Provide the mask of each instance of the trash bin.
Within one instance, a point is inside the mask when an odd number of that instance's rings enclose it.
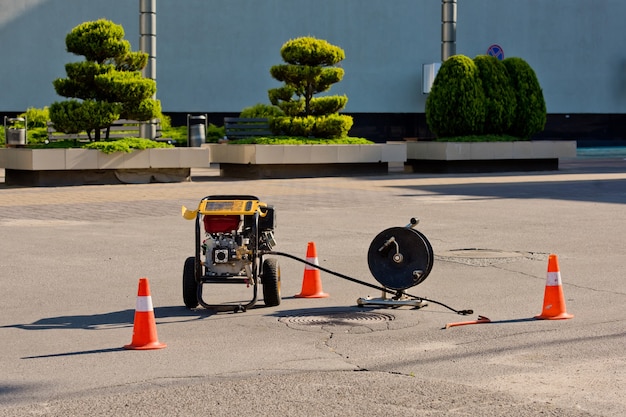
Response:
[[[187,134],[188,138],[187,147],[201,147],[202,144],[206,142],[207,115],[199,115],[193,116],[189,114],[187,116]]]
[[[6,115],[4,118],[4,124],[6,145],[7,147],[14,146],[22,146],[26,145],[27,120],[25,117],[9,118]]]

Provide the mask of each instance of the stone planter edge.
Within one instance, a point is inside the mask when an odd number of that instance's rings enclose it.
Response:
[[[407,147],[407,160],[443,160],[448,161],[471,160],[547,159],[572,158],[576,156],[576,141],[544,141],[485,142],[408,142]]]
[[[0,148],[0,168],[19,170],[37,171],[78,170],[136,169],[153,168],[193,168],[208,167],[210,162],[210,152],[208,148],[158,148],[142,150],[136,150],[130,153],[120,153],[106,154],[96,149],[39,149],[17,148]]]
[[[388,142],[384,144],[360,145],[269,145],[247,144],[238,145],[226,144],[211,144],[205,145],[210,149],[211,163],[271,165],[276,164],[320,164],[399,162],[405,162],[407,158],[407,147],[405,142]]]

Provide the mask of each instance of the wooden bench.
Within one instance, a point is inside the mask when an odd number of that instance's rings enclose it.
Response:
[[[242,118],[226,117],[224,120],[225,135],[228,140],[233,139],[249,137],[271,136],[272,134],[270,128],[268,119],[264,118]]]
[[[109,139],[119,139],[129,137],[141,137],[141,125],[148,123],[134,120],[119,119],[110,126],[109,135]],[[66,140],[76,140],[81,141],[92,140],[96,139],[93,130],[90,138],[86,131],[76,134],[69,134],[55,131],[52,121],[47,121],[47,133],[49,141]],[[156,118],[156,135],[155,140],[160,141],[162,134],[161,129],[160,120]],[[101,139],[106,139],[106,129],[101,129]]]

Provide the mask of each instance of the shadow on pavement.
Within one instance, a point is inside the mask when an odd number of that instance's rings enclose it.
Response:
[[[123,327],[129,327],[133,326],[135,310],[132,309],[92,315],[84,315],[64,316],[45,318],[40,319],[32,323],[24,324],[15,324],[0,326],[0,328],[15,328],[25,330],[48,330],[69,329],[102,330]],[[176,318],[181,318],[202,319],[214,314],[214,311],[202,309],[190,310],[182,306],[170,306],[166,307],[154,307],[155,319]]]
[[[476,182],[460,184],[426,185],[404,186],[398,187],[408,191],[402,195],[408,197],[418,197],[430,194],[449,195],[455,195],[499,199],[545,199],[575,201],[583,201],[622,204],[626,204],[626,179],[611,179],[541,182],[496,182],[490,183],[488,178],[477,178]]]

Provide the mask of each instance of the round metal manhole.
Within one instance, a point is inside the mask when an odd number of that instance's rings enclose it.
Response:
[[[295,316],[288,316],[280,318],[279,321],[288,327],[295,330],[310,331],[326,331],[353,334],[367,333],[388,330],[396,327],[401,324],[392,325],[396,323],[395,316],[387,313],[350,311],[352,312],[344,312],[324,314],[310,314]]]
[[[364,325],[391,321],[395,319],[393,315],[384,313],[374,312],[347,312],[343,313],[337,313],[322,315],[308,315],[283,317],[279,319],[280,322],[289,324],[304,325],[315,325],[319,326],[336,325],[350,326],[359,325]]]
[[[477,266],[487,266],[495,264],[511,262],[524,259],[537,260],[547,260],[547,254],[531,252],[507,251],[490,249],[468,248],[466,249],[457,249],[441,252],[435,255],[435,259],[442,261],[447,261],[460,263]]]

